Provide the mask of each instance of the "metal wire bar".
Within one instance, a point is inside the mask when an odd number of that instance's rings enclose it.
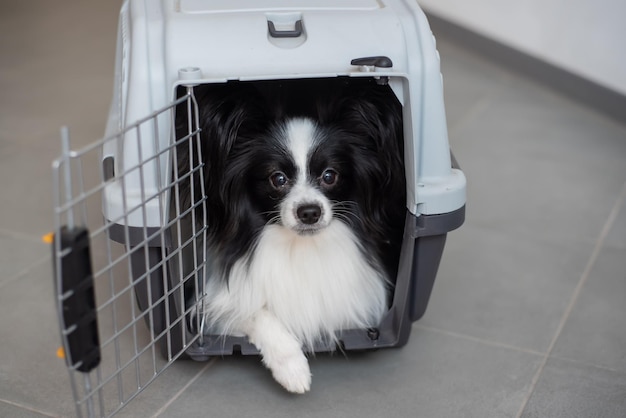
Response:
[[[52,175],[53,199],[53,203],[56,207],[60,206],[62,201],[61,192],[61,169],[64,168],[65,180],[72,175],[68,164],[69,158],[69,133],[66,127],[61,129],[62,147],[62,156],[52,164]],[[62,295],[61,291],[63,288],[61,279],[62,275],[62,270],[59,255],[54,261],[54,266],[55,288],[57,291],[57,308],[58,320],[60,324],[64,324]],[[70,383],[72,394],[76,401],[79,397],[79,393],[77,384],[70,371]],[[62,253],[60,240],[56,239],[53,242],[54,254],[58,255]],[[54,217],[54,231],[61,231],[61,215]],[[65,326],[61,326],[61,339],[64,347],[69,346],[67,335],[63,331]],[[71,189],[65,182],[65,199],[71,198]],[[78,405],[76,410],[78,418],[82,418],[82,413]],[[73,224],[73,217],[67,220],[68,226]]]
[[[67,127],[63,127],[61,131],[62,149],[64,163],[64,173],[65,195],[65,201],[67,202],[71,201],[72,197],[71,172],[70,155],[71,146],[70,145],[69,130]],[[74,227],[74,222],[73,211],[68,213],[67,225],[70,229]]]

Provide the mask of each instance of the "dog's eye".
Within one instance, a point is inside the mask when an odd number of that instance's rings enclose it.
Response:
[[[323,172],[321,176],[321,180],[325,185],[330,186],[334,185],[337,181],[338,177],[338,173],[332,169],[328,169]]]
[[[288,182],[288,178],[284,173],[280,172],[275,172],[269,178],[270,182],[274,188],[279,189],[285,186]]]

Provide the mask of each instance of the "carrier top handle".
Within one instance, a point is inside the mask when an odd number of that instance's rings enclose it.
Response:
[[[89,233],[86,227],[76,226],[72,207],[68,207],[67,212],[67,225],[58,228],[53,238],[53,255],[55,278],[59,309],[63,325],[62,335],[65,342],[66,360],[69,365],[82,372],[89,372],[99,365],[101,358],[91,258]],[[72,155],[70,149],[69,130],[64,126],[61,132],[64,171],[63,172],[66,203],[69,205],[73,198],[71,172],[71,161]]]
[[[267,21],[269,34],[272,38],[295,38],[300,37],[303,33],[303,27],[302,20],[298,20],[295,22],[295,26],[294,30],[277,30],[273,21],[269,20]]]

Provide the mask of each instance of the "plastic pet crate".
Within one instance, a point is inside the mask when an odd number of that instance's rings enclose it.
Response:
[[[118,33],[114,91],[105,138],[79,150],[70,150],[68,135],[64,135],[64,153],[54,164],[56,218],[54,248],[55,274],[62,340],[79,415],[109,416],[121,409],[178,357],[202,360],[235,353],[258,354],[258,350],[243,337],[206,335],[197,312],[203,297],[203,279],[209,264],[206,259],[206,224],[211,221],[204,209],[205,196],[197,192],[187,207],[180,202],[179,191],[204,177],[202,161],[182,174],[177,165],[177,151],[184,145],[192,157],[199,154],[198,107],[194,91],[213,84],[273,82],[297,83],[301,80],[331,80],[342,78],[349,82],[372,80],[394,92],[402,106],[407,194],[405,227],[392,303],[381,324],[375,329],[346,330],[338,336],[342,351],[404,346],[410,336],[411,324],[424,314],[439,265],[447,233],[464,223],[466,180],[449,149],[438,52],[426,18],[414,0],[343,0],[293,1],[126,0],[121,9]],[[176,137],[174,122],[177,110],[183,107],[188,118],[187,135]],[[315,351],[331,351],[338,347],[321,344]]]

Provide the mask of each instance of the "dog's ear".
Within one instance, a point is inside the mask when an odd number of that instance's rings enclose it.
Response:
[[[377,159],[385,169],[380,181],[383,188],[393,187],[395,192],[396,185],[404,185],[404,143],[402,106],[391,89],[388,85],[379,85],[374,82],[369,82],[343,84],[336,90],[341,96],[329,101],[331,105],[329,110],[320,115],[320,120],[333,124],[346,127],[349,131],[365,140],[368,148],[373,149],[377,155]]]
[[[389,153],[390,156],[402,154],[403,150],[397,139],[403,135],[402,106],[392,90],[388,85],[379,85],[373,80],[368,79],[358,80],[346,80],[340,78],[334,81],[325,83],[316,87],[318,96],[317,101],[317,118],[322,125],[329,125],[350,126],[352,130],[368,137],[381,152],[392,147]]]
[[[331,102],[330,111],[320,115],[320,119],[345,131],[354,139],[354,149],[353,156],[355,160],[356,190],[362,213],[361,217],[366,229],[377,236],[377,242],[383,243],[379,254],[391,277],[395,277],[396,259],[401,244],[406,210],[406,183],[404,159],[404,144],[402,106],[389,86],[363,82],[347,84],[336,90],[342,95]]]
[[[268,123],[265,111],[267,107],[262,104],[263,99],[251,84],[236,83],[208,84],[195,87],[194,94],[197,105],[198,126],[200,133],[200,152],[198,156],[195,138],[189,138],[189,120],[192,121],[192,132],[195,128],[195,114],[190,117],[187,112],[187,103],[182,103],[176,110],[176,125],[178,178],[184,179],[179,184],[182,210],[191,207],[191,188],[193,187],[196,200],[200,199],[203,191],[211,208],[212,214],[218,221],[226,215],[224,192],[225,173],[227,168],[227,162],[237,146],[240,137],[260,132],[264,129],[261,125]],[[203,163],[204,178],[200,179],[197,169],[190,177],[191,170]],[[192,151],[194,156],[190,157]]]
[[[361,116],[366,130],[371,133],[369,138],[376,146],[379,164],[379,169],[382,174],[378,196],[369,196],[370,217],[377,222],[381,222],[384,228],[380,236],[379,256],[391,280],[395,280],[398,264],[398,260],[403,237],[406,212],[406,177],[404,159],[404,136],[402,106],[389,86],[383,86],[375,85],[370,89],[361,93],[362,95],[354,105],[355,113]]]
[[[252,85],[245,83],[228,83],[223,85],[211,85],[197,93],[198,110],[203,141],[218,152],[217,159],[221,162],[231,152],[238,136],[247,131],[254,131],[259,129],[258,124],[264,120],[266,106],[262,105],[263,100],[256,89]]]

